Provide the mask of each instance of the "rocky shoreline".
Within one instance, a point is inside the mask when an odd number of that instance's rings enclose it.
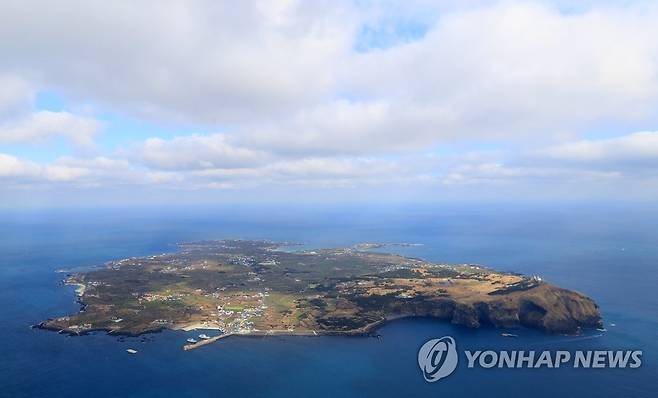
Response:
[[[525,327],[540,330],[554,334],[578,334],[584,329],[593,329],[602,327],[602,320],[595,302],[582,294],[547,284],[537,287],[537,292],[519,294],[516,300],[508,299],[488,302],[460,303],[448,299],[436,304],[433,308],[420,308],[387,316],[362,328],[351,330],[301,330],[297,331],[281,330],[261,330],[244,333],[228,333],[225,337],[230,335],[262,337],[269,336],[361,336],[371,335],[381,326],[387,322],[403,318],[426,317],[449,321],[453,324],[471,328],[477,328],[487,325],[499,328],[513,329]],[[104,332],[118,336],[138,337],[144,334],[158,333],[164,330],[189,330],[182,327],[171,328],[164,326],[135,333],[107,328],[97,328],[75,332],[51,326],[47,320],[31,327],[40,329],[54,331],[72,336],[80,336],[95,332]],[[190,330],[205,330],[204,327]]]

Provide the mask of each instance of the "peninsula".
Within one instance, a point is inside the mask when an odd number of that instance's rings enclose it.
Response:
[[[546,283],[540,278],[502,272],[471,264],[441,264],[377,251],[382,244],[362,244],[349,248],[288,251],[282,250],[283,244],[268,241],[221,240],[180,244],[177,253],[125,259],[108,263],[105,267],[68,275],[65,282],[76,286],[81,312],[44,321],[38,327],[70,334],[80,334],[100,330],[115,334],[137,335],[164,329],[216,329],[225,334],[261,335],[274,334],[308,335],[329,334],[365,334],[386,320],[406,316],[426,316],[439,318],[471,328],[487,325],[504,328],[527,327],[540,329],[552,333],[577,333],[583,328],[601,327],[601,317],[596,302],[582,294]]]

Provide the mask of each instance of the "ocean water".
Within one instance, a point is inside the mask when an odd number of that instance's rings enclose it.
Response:
[[[325,397],[476,396],[501,397],[525,395],[536,397],[574,396],[623,397],[658,397],[658,210],[654,207],[622,205],[529,205],[446,205],[442,206],[334,207],[281,207],[153,208],[143,209],[0,211],[0,396],[15,397]],[[608,332],[590,332],[578,337],[549,335],[523,328],[518,339],[502,338],[498,329],[470,330],[433,319],[409,319],[394,321],[379,329],[380,339],[365,337],[233,337],[188,353],[180,349],[189,333],[169,331],[121,341],[102,332],[74,338],[28,327],[44,319],[77,311],[72,287],[61,286],[59,269],[94,266],[116,258],[174,251],[176,242],[218,238],[236,238],[296,241],[311,247],[343,246],[361,242],[409,242],[423,245],[388,250],[436,261],[484,264],[498,269],[540,275],[550,282],[583,292],[599,302]],[[427,339],[453,335],[459,351],[483,349],[643,350],[642,365],[639,369],[467,369],[463,360],[452,375],[436,383],[425,383],[416,362],[417,350]],[[139,350],[137,355],[126,354],[127,347]]]

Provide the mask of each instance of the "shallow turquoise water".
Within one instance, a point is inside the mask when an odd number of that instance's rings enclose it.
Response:
[[[198,397],[275,396],[290,397],[437,396],[442,395],[479,396],[504,396],[530,394],[535,397],[574,396],[656,397],[658,317],[658,211],[618,206],[580,207],[501,206],[482,207],[457,206],[377,208],[359,207],[331,208],[247,208],[79,210],[19,211],[0,213],[0,304],[3,316],[0,368],[1,396],[50,396],[147,397],[180,396]],[[76,338],[28,328],[32,323],[77,310],[71,287],[61,286],[55,269],[96,265],[112,259],[172,251],[176,242],[212,238],[235,238],[293,240],[314,247],[347,245],[367,241],[420,243],[424,245],[394,250],[434,261],[480,263],[501,269],[539,275],[554,283],[586,293],[599,302],[609,331],[601,336],[594,332],[582,337],[551,336],[522,329],[519,339],[504,339],[493,329],[470,330],[429,319],[399,320],[379,329],[382,338],[309,337],[231,338],[188,354],[179,349],[188,334],[181,332],[167,332],[121,341],[101,333]],[[427,339],[451,334],[461,349],[568,349],[643,349],[643,367],[635,369],[466,369],[463,361],[453,375],[432,385],[424,381],[416,363],[417,350]],[[138,349],[138,355],[127,355],[125,349],[131,347]]]

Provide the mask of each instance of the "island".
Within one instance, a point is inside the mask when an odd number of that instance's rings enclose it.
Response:
[[[601,316],[597,304],[583,294],[555,286],[537,277],[497,271],[476,264],[443,264],[383,252],[384,244],[361,244],[348,248],[297,250],[289,244],[266,241],[240,240],[216,240],[180,244],[177,252],[112,261],[99,268],[67,275],[65,283],[77,286],[76,293],[81,307],[78,313],[46,320],[37,327],[75,335],[104,330],[111,334],[135,335],[167,329],[185,330],[214,329],[221,331],[221,335],[345,335],[368,334],[385,321],[402,317],[419,316],[440,318],[465,327],[475,328],[485,325],[501,328],[530,327],[553,333],[577,334],[584,328],[601,327]]]

